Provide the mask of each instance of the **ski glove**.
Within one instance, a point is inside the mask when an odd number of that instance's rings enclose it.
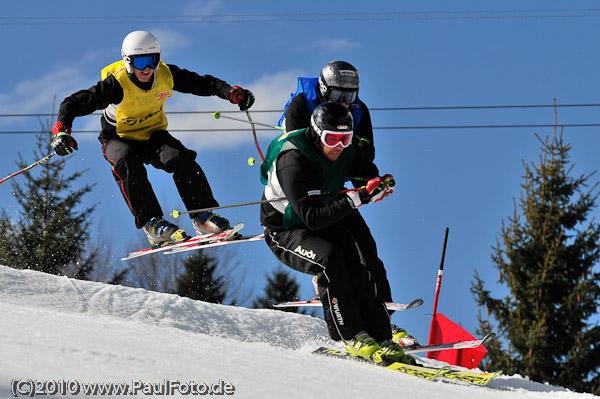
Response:
[[[54,135],[54,138],[51,144],[56,154],[60,156],[65,156],[71,154],[73,151],[78,149],[78,145],[75,139],[71,135],[71,127],[65,127],[62,121],[57,121],[53,126],[52,131]]]
[[[383,178],[379,177],[367,181],[367,184],[357,191],[350,191],[346,193],[353,207],[356,208],[364,204],[368,204],[377,202],[383,199],[385,194],[385,186]]]
[[[252,92],[246,89],[244,89],[239,86],[233,86],[229,93],[229,101],[234,104],[238,104],[240,110],[244,111],[248,109],[254,104],[255,98]]]
[[[385,188],[384,197],[388,197],[390,195],[394,192],[395,185],[395,181],[392,175],[391,174],[387,174],[382,177]]]

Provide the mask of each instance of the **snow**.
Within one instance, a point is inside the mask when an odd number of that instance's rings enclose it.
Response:
[[[244,308],[206,303],[174,295],[80,280],[0,266],[0,398],[13,397],[14,380],[47,381],[89,383],[127,383],[138,388],[137,397],[189,397],[202,396],[203,383],[219,392],[225,391],[235,398],[396,398],[463,398],[467,397],[524,399],[543,398],[576,399],[593,396],[531,381],[520,376],[501,376],[484,388],[458,382],[428,381],[368,365],[312,355],[311,351],[320,346],[337,345],[328,339],[324,322],[318,318],[272,310]],[[185,396],[177,389],[172,396],[145,394],[142,388],[172,386],[178,382],[185,388],[188,382],[195,382],[195,391]],[[46,397],[110,397],[88,395],[82,390],[74,396],[67,392]],[[422,359],[424,363],[435,364],[432,360]]]

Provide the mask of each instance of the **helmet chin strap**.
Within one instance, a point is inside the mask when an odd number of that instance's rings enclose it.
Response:
[[[319,101],[319,103],[323,103],[328,101],[323,94],[322,94],[320,89],[318,90],[316,90],[316,94]]]
[[[307,135],[308,141],[322,154],[320,155],[324,155],[320,136],[317,133],[312,126],[309,126],[305,132],[306,137]]]

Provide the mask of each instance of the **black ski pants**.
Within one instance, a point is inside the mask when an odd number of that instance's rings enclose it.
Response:
[[[155,131],[148,140],[140,141],[123,139],[119,137],[108,140],[102,146],[104,158],[112,165],[112,173],[127,205],[133,214],[137,229],[142,228],[151,218],[164,215],[147,175],[146,165],[151,165],[172,174],[176,187],[187,210],[218,206],[204,172],[195,160],[196,153],[188,149],[178,140],[166,131]]]
[[[366,265],[371,275],[373,280],[377,285],[378,292],[382,300],[386,302],[393,302],[392,298],[391,289],[383,262],[378,256],[376,243],[372,235],[368,226],[359,211],[355,210],[345,219],[345,223],[352,225],[352,232],[364,258]]]
[[[323,304],[324,317],[327,324],[330,337],[335,340],[352,339],[359,331],[365,331],[377,341],[381,342],[391,338],[390,318],[373,276],[370,272],[362,251],[355,237],[365,233],[361,229],[361,225],[352,223],[355,217],[348,217],[343,220],[318,231],[312,231],[303,227],[277,232],[266,229],[265,239],[271,250],[281,262],[297,271],[318,276],[319,295]]]

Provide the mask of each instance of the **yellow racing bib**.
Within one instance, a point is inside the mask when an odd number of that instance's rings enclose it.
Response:
[[[101,74],[102,80],[112,74],[117,80],[124,91],[123,101],[119,104],[111,104],[104,110],[105,116],[109,122],[116,125],[117,134],[124,139],[147,140],[155,130],[167,130],[168,122],[164,110],[164,105],[167,98],[173,95],[173,77],[167,65],[161,60],[160,65],[154,72],[154,86],[149,90],[143,90],[136,86],[128,76],[124,62],[120,60],[102,69]]]

